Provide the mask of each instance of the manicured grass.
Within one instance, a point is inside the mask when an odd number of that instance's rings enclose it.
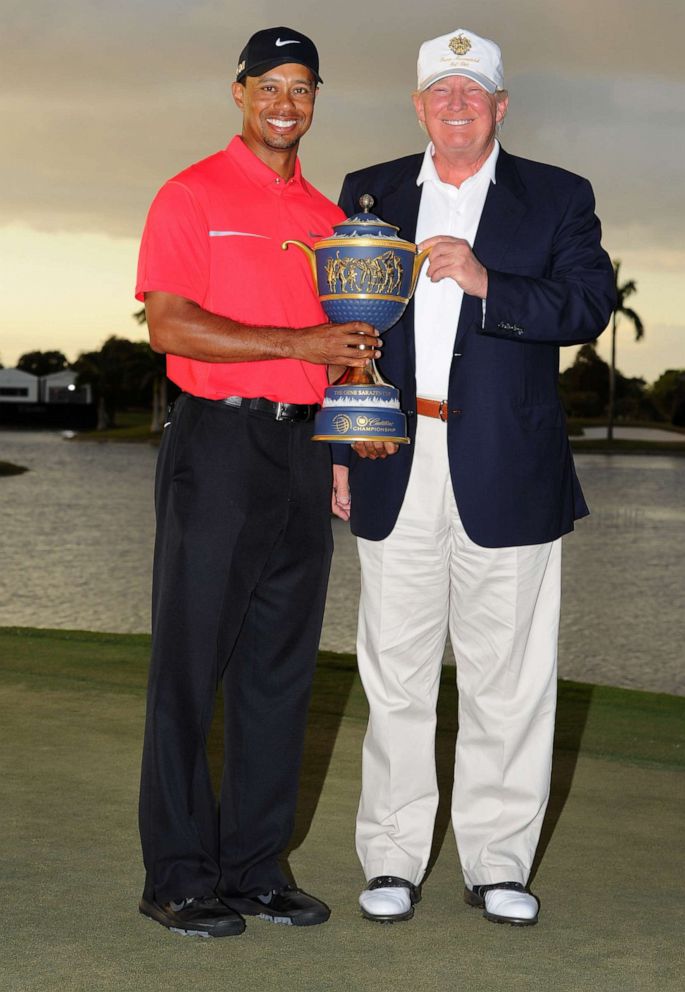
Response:
[[[561,680],[558,687],[557,749],[671,767],[685,767],[685,749],[682,744],[682,728],[685,723],[685,697],[681,697]],[[35,628],[0,627],[0,681],[24,684],[29,687],[80,692],[130,693],[141,697],[145,691],[150,643],[148,635],[99,633]],[[312,698],[312,711],[322,716],[343,717],[365,723],[368,711],[353,655],[321,651]],[[442,673],[438,712],[438,732],[452,735],[456,733],[457,698],[454,668],[445,668]]]
[[[86,690],[143,693],[145,689],[149,651],[149,636],[31,628],[0,627],[0,680],[17,682],[46,689]]]
[[[287,860],[299,884],[324,899],[334,911],[326,926],[305,928],[274,926],[252,917],[243,936],[216,941],[181,938],[143,919],[136,910],[143,880],[136,816],[149,638],[142,636],[0,627],[0,723],[3,735],[0,805],[3,814],[2,895],[5,917],[2,933],[2,988],[12,992],[154,992],[161,989],[262,990],[286,989],[290,992],[376,992],[387,989],[424,992],[465,987],[478,992],[653,992],[675,992],[682,987],[681,886],[676,867],[681,845],[678,790],[683,787],[678,737],[685,701],[675,697],[560,682],[557,746],[549,805],[532,887],[542,900],[540,926],[524,929],[494,926],[464,905],[458,860],[449,824],[456,719],[454,670],[444,671],[435,755],[440,795],[431,860],[414,920],[388,928],[362,920],[356,901],[364,880],[354,849],[354,818],[359,795],[360,759],[366,708],[352,656],[322,653],[314,685],[295,832]],[[213,730],[207,747],[215,782],[223,762],[220,735]]]
[[[161,436],[161,432],[155,433],[150,432],[151,412],[143,410],[130,410],[117,413],[116,420],[117,427],[102,431],[90,431],[79,433],[71,440],[82,441],[92,441],[103,442],[108,441],[120,442],[149,443],[158,444]]]

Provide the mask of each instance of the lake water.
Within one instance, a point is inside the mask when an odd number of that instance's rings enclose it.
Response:
[[[24,465],[32,470],[20,476],[0,478],[1,535],[0,540],[0,625],[34,626],[143,633],[149,629],[149,597],[154,522],[152,488],[157,449],[146,445],[67,442],[56,433],[0,431],[0,459]],[[685,459],[679,457],[578,454],[575,462],[593,514],[564,540],[562,617],[559,665],[561,677],[685,695],[684,657],[685,653]],[[355,543],[342,521],[333,521],[336,547],[322,640],[323,648],[353,652],[359,577]]]

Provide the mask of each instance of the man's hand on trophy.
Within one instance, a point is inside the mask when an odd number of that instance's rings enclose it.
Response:
[[[421,250],[431,248],[427,275],[434,283],[446,278],[452,278],[465,293],[486,300],[488,288],[488,271],[478,260],[466,240],[449,236],[435,236],[421,242],[417,247]]]
[[[352,444],[352,447],[359,457],[374,460],[378,458],[383,459],[390,455],[394,454],[400,449],[397,443],[386,441],[358,441]]]
[[[347,367],[365,367],[375,358],[380,358],[382,343],[379,332],[369,324],[357,321],[337,324],[330,323],[302,329],[292,332],[293,338],[296,342],[293,356],[317,364]]]

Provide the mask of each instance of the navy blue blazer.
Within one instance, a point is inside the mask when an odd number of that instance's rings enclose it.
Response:
[[[561,169],[513,156],[500,149],[495,183],[490,185],[473,247],[475,255],[488,270],[488,292],[484,321],[481,300],[464,294],[449,373],[447,441],[454,496],[467,535],[481,547],[499,547],[546,543],[573,529],[573,522],[589,512],[576,476],[558,390],[559,346],[592,342],[608,324],[615,300],[613,268],[602,246],[591,186],[585,179]],[[361,459],[345,445],[332,445],[334,462],[349,463],[352,498],[351,526],[354,533],[371,541],[386,538],[395,525],[409,479],[416,428],[416,391],[413,305],[411,301],[401,320],[384,335],[383,357],[377,363],[383,377],[398,388],[412,443],[384,460]],[[414,241],[421,190],[415,183],[424,157],[420,153],[351,173],[345,178],[339,203],[348,216],[359,209],[359,197],[366,192],[374,196],[373,212],[400,228],[400,237]]]

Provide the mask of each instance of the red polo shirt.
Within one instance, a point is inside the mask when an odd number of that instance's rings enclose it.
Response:
[[[161,291],[192,300],[208,311],[248,324],[269,327],[295,328],[321,324],[327,321],[316,294],[307,257],[298,248],[280,249],[283,241],[292,238],[310,244],[330,235],[332,226],[344,218],[342,212],[303,178],[298,159],[294,176],[286,182],[265,164],[236,135],[227,148],[189,167],[164,185],[151,205],[142,239],[135,298],[142,301],[146,292]],[[326,367],[288,358],[253,362],[211,363],[168,354],[167,371],[170,378],[186,392],[212,399],[235,395],[301,403],[320,403],[327,382]]]

